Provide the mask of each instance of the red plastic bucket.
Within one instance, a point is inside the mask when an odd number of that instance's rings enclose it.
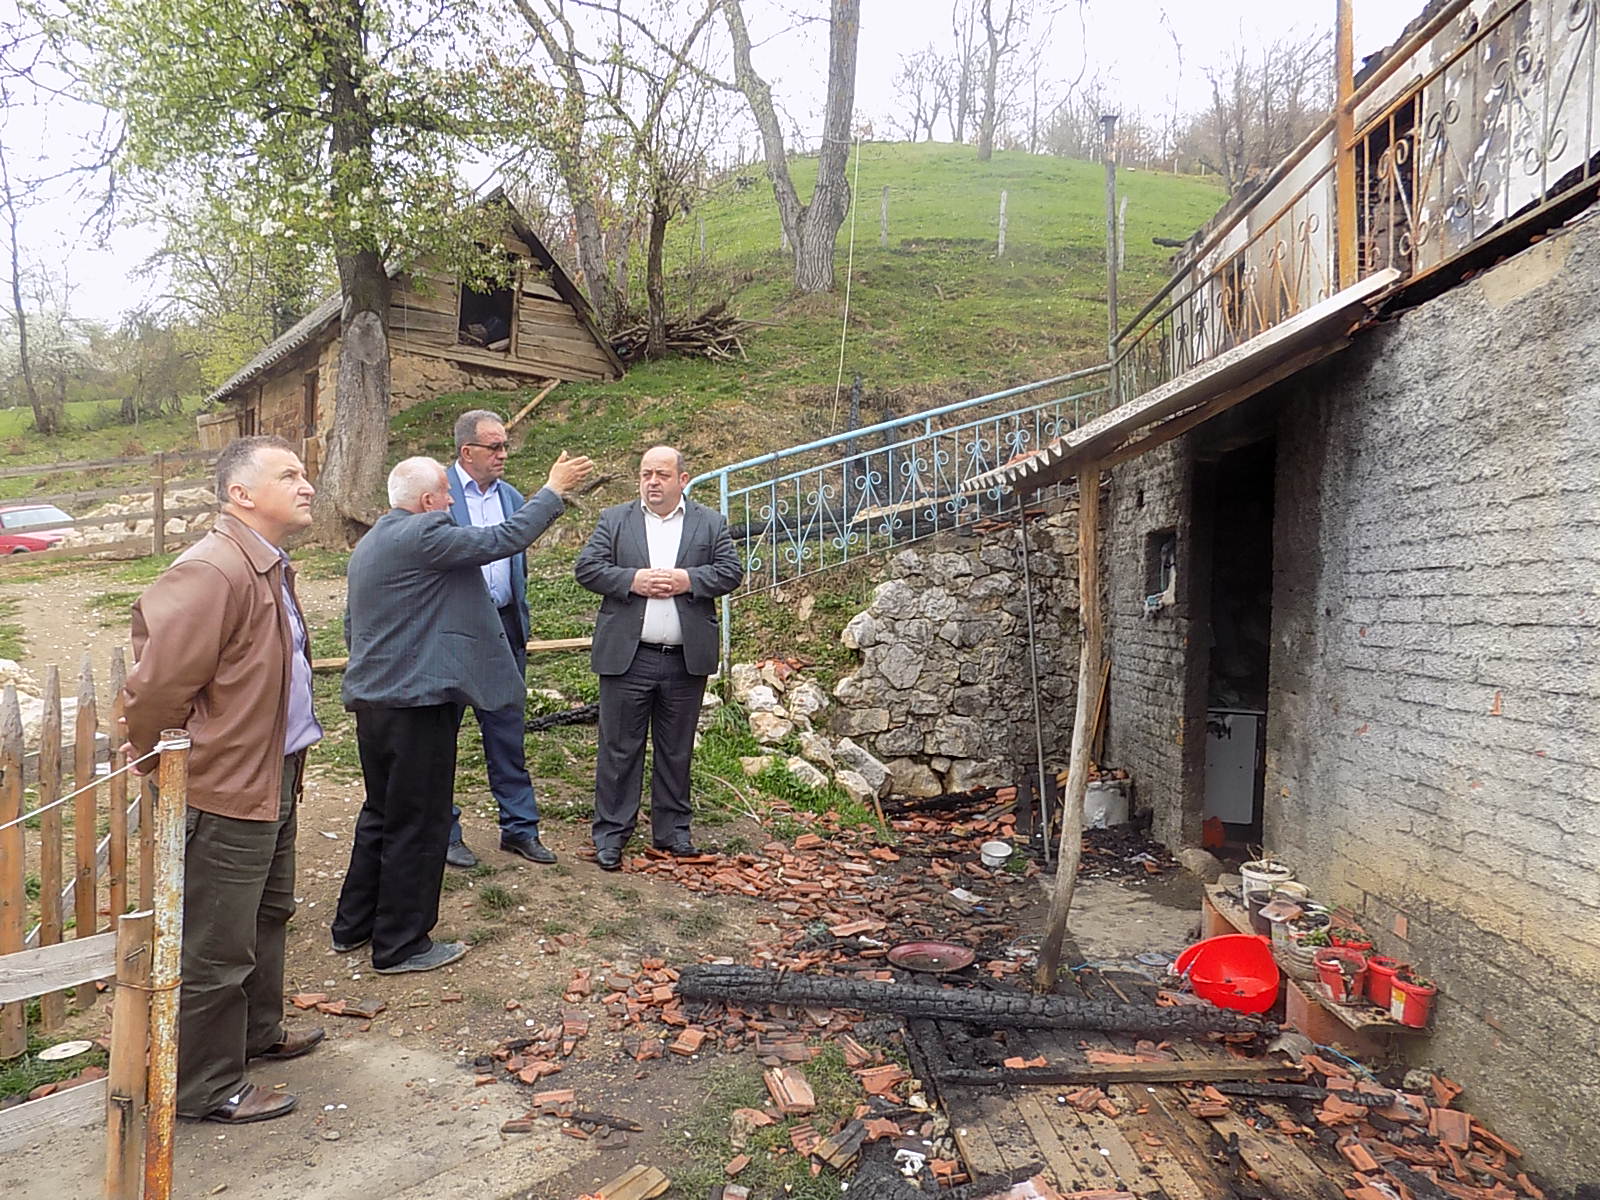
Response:
[[[1358,1004],[1364,996],[1367,964],[1366,956],[1360,952],[1346,949],[1328,947],[1316,950],[1314,961],[1322,987],[1332,1002],[1340,1004]]]
[[[1188,976],[1196,995],[1220,1007],[1252,1014],[1267,1011],[1276,1000],[1281,978],[1266,938],[1253,935],[1231,934],[1208,939],[1187,948],[1175,961],[1173,971]]]
[[[1431,1015],[1431,1007],[1438,990],[1430,985],[1419,985],[1401,974],[1397,974],[1393,981],[1389,1010],[1391,1017],[1402,1024],[1416,1028],[1425,1027]]]
[[[1403,969],[1408,965],[1398,960],[1383,956],[1369,956],[1367,963],[1366,989],[1368,997],[1374,1005],[1387,1010],[1390,1006],[1393,980],[1398,971]]]

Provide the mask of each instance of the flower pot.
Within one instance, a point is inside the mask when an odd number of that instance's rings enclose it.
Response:
[[[1241,881],[1241,900],[1248,904],[1250,891],[1260,891],[1270,893],[1275,886],[1293,879],[1293,869],[1284,864],[1273,860],[1263,859],[1243,863],[1240,868]]]
[[[1335,947],[1356,950],[1369,956],[1375,944],[1364,933],[1356,932],[1330,933],[1330,944]]]
[[[1367,991],[1368,997],[1374,1005],[1386,1009],[1390,1008],[1393,981],[1397,971],[1404,969],[1407,965],[1398,960],[1383,956],[1369,956],[1368,960]]]
[[[1397,973],[1393,980],[1389,1009],[1391,1017],[1402,1024],[1416,1028],[1424,1028],[1430,1019],[1432,1004],[1438,990],[1433,985],[1408,978],[1404,973]]]
[[[1319,980],[1329,999],[1338,1004],[1358,1004],[1364,995],[1366,971],[1366,956],[1359,952],[1340,948],[1326,947],[1315,951],[1314,960]]]
[[[1285,944],[1278,948],[1279,961],[1285,973],[1296,979],[1309,982],[1317,980],[1318,975],[1314,960],[1315,951],[1321,947],[1304,946],[1300,939],[1304,931],[1290,929],[1286,934]]]

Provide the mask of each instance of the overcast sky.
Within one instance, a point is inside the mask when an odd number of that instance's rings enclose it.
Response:
[[[1288,34],[1332,27],[1335,0],[1091,0],[1081,12],[1070,4],[1055,18],[1050,42],[1032,46],[1029,52],[1048,61],[1050,74],[1067,80],[1078,75],[1087,56],[1087,77],[1099,73],[1124,111],[1142,110],[1153,117],[1171,110],[1175,95],[1181,110],[1195,110],[1205,102],[1204,66],[1219,60],[1234,44],[1261,45]],[[155,246],[150,230],[121,228],[102,246],[81,227],[92,204],[63,196],[29,214],[22,235],[27,258],[65,271],[73,285],[72,308],[78,315],[108,321],[147,298],[154,285],[130,274]],[[943,52],[951,45],[947,0],[863,0],[856,99],[857,120],[872,120],[880,136],[887,135],[896,106],[892,81],[902,57],[931,44]],[[756,68],[767,74],[784,109],[814,134],[826,72],[827,33],[820,21],[796,25],[794,11],[825,11],[823,0],[746,0],[747,13],[757,42]],[[3,136],[12,173],[34,174],[41,164],[66,166],[87,118],[54,102],[14,115]],[[1423,0],[1355,0],[1356,61],[1394,41]]]

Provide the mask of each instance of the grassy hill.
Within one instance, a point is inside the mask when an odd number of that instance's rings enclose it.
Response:
[[[791,294],[789,257],[779,247],[779,223],[769,184],[759,166],[727,180],[668,232],[669,301],[695,311],[726,297],[732,312],[763,324],[747,338],[747,362],[677,359],[637,366],[622,380],[604,385],[563,384],[545,403],[526,434],[523,482],[562,445],[595,454],[607,470],[631,474],[625,454],[658,439],[680,444],[699,470],[821,436],[838,427],[833,409],[848,274],[849,324],[845,335],[844,382],[861,373],[871,420],[888,409],[900,414],[1093,364],[1105,357],[1104,172],[1099,164],[1006,151],[980,164],[972,146],[865,144],[849,163],[859,199],[853,265],[848,269],[850,222],[840,231],[837,293],[800,299]],[[1184,237],[1212,215],[1224,198],[1214,180],[1123,170],[1118,185],[1127,198],[1126,259],[1119,289],[1127,318],[1166,280],[1168,252],[1151,244],[1152,236]],[[515,411],[526,394],[457,394],[403,413],[395,422],[394,451],[448,453],[448,416],[470,401]],[[995,258],[1000,191],[1007,192],[1008,233],[1005,256]],[[800,159],[791,166],[803,196],[814,179],[815,159]],[[889,188],[889,245],[879,247],[880,196]],[[698,249],[703,220],[706,254]]]

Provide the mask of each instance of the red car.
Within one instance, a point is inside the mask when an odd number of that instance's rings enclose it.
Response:
[[[57,506],[46,504],[25,504],[21,505],[0,506],[0,554],[13,554],[50,549],[61,542],[67,531],[59,526],[70,523],[73,518]]]

